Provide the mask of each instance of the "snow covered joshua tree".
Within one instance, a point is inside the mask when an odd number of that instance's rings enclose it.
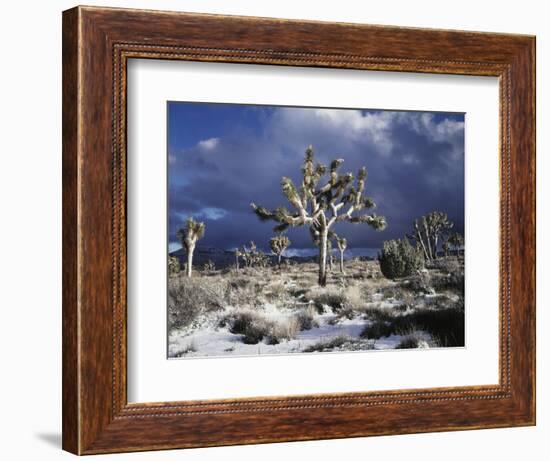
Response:
[[[281,266],[281,258],[284,252],[290,245],[291,241],[288,237],[282,235],[278,235],[271,238],[269,242],[272,253],[277,256],[278,260],[278,265],[280,269]]]
[[[284,232],[288,227],[309,226],[312,237],[320,242],[319,249],[319,273],[318,282],[320,286],[326,286],[327,276],[326,272],[327,252],[327,242],[330,229],[336,222],[365,223],[377,230],[383,230],[386,226],[385,218],[372,213],[358,214],[363,210],[373,209],[375,205],[372,199],[363,195],[367,173],[365,166],[360,169],[354,182],[354,177],[352,173],[338,174],[338,168],[343,163],[343,159],[336,159],[331,162],[328,179],[321,181],[327,172],[327,167],[321,163],[314,164],[313,148],[309,146],[305,152],[305,158],[302,170],[302,182],[299,190],[294,184],[292,180],[284,176],[281,181],[282,192],[292,206],[292,212],[283,206],[270,210],[252,203],[253,210],[262,221],[272,220],[278,223],[274,228],[274,232]]]
[[[203,237],[205,232],[205,224],[201,222],[196,221],[191,217],[185,222],[185,227],[178,230],[177,236],[181,243],[185,248],[187,252],[187,268],[186,273],[187,277],[191,277],[192,271],[192,265],[193,255],[197,241]]]

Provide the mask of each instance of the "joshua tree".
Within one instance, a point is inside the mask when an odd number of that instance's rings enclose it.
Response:
[[[326,244],[327,246],[326,253],[327,251],[327,257],[328,269],[331,273],[333,269],[333,248],[332,241],[329,237]]]
[[[346,238],[341,238],[337,235],[335,238],[340,254],[340,272],[345,275],[344,266],[344,251],[346,250],[347,246],[347,242]]]
[[[445,257],[448,257],[449,255],[449,251],[451,246],[449,242],[449,240],[448,240],[443,243],[442,247]]]
[[[239,266],[239,257],[243,256],[242,255],[241,251],[237,248],[236,250],[235,248],[235,266],[237,271],[239,271],[240,267]]]
[[[272,220],[278,223],[273,230],[281,232],[292,226],[308,226],[314,239],[320,241],[319,250],[319,274],[318,281],[321,286],[326,286],[327,241],[331,227],[338,222],[365,223],[377,230],[383,230],[386,226],[385,218],[371,213],[356,214],[362,211],[374,208],[375,204],[372,199],[363,195],[367,173],[365,166],[360,169],[355,180],[351,173],[339,174],[338,169],[343,162],[342,158],[333,160],[330,166],[328,179],[321,184],[321,180],[327,172],[327,167],[318,163],[314,165],[313,147],[309,146],[306,150],[302,173],[301,188],[297,188],[291,179],[283,177],[281,181],[282,192],[292,206],[292,210],[282,207],[270,210],[252,203],[253,210],[262,221]]]
[[[281,258],[285,250],[290,246],[291,242],[289,238],[282,235],[278,235],[271,238],[269,244],[270,242],[270,247],[273,254],[277,256],[278,266],[281,267]]]
[[[177,231],[177,236],[181,243],[185,248],[187,252],[187,277],[191,277],[192,271],[192,265],[193,255],[197,241],[203,237],[205,232],[205,224],[201,222],[196,221],[191,217],[185,222],[185,227]]]
[[[447,233],[453,227],[453,223],[448,218],[447,214],[439,211],[433,211],[424,216],[419,220],[415,220],[413,224],[414,230],[412,234],[408,234],[407,237],[423,250],[425,259],[429,261],[437,258],[437,251],[439,238]]]
[[[238,256],[241,256],[244,261],[246,267],[266,267],[268,263],[268,259],[267,255],[258,249],[254,241],[250,241],[249,246],[243,246],[242,250],[239,250]]]
[[[456,232],[452,234],[451,234],[448,239],[446,243],[447,243],[451,246],[452,246],[456,253],[457,258],[458,260],[460,249],[460,247],[464,245],[464,238],[460,233]]]

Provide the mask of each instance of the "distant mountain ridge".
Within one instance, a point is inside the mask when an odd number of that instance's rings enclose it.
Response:
[[[235,252],[231,250],[226,250],[218,248],[206,246],[197,246],[193,256],[193,265],[199,268],[210,261],[212,261],[217,269],[225,268],[235,264]],[[299,256],[296,255],[287,257],[283,256],[283,260],[286,259],[299,263],[312,262],[316,261],[317,255]],[[183,248],[170,252],[169,255],[172,256],[177,257],[182,265],[187,263],[187,251]],[[274,255],[267,253],[271,260],[272,264],[276,264],[276,258]],[[363,256],[361,259],[369,260],[374,258]],[[242,266],[242,258],[240,260]]]

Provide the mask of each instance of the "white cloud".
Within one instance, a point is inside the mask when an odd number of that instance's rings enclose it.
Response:
[[[317,138],[321,137],[342,140],[351,143],[362,143],[368,141],[375,145],[380,153],[387,154],[392,151],[393,145],[391,133],[396,116],[395,112],[364,113],[360,110],[322,109],[308,109],[298,110],[294,109],[280,109],[276,112],[271,120],[271,130],[277,139],[284,139],[287,143],[300,144],[295,141],[304,137]],[[347,146],[340,147],[349,150]]]
[[[219,220],[223,218],[228,214],[227,210],[219,208],[213,207],[203,207],[199,211],[191,213],[177,213],[181,221],[184,221],[190,217],[197,219],[207,219],[213,221]]]
[[[199,141],[197,145],[198,148],[208,151],[213,150],[219,143],[219,138],[213,137],[215,138],[211,138]]]

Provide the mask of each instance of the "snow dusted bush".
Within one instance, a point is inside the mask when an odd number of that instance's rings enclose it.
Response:
[[[300,330],[309,330],[320,326],[315,318],[316,311],[311,307],[303,309],[298,312],[295,317],[298,322]]]
[[[351,339],[346,336],[342,335],[328,339],[323,339],[316,343],[304,349],[304,352],[323,352],[330,351],[336,348],[342,347],[345,344]]]
[[[243,335],[243,342],[246,344],[256,344],[262,340],[268,333],[270,329],[269,322],[259,314],[253,311],[247,310],[238,310],[229,313],[222,318],[219,325],[228,327],[229,331],[234,334],[239,334]]]

